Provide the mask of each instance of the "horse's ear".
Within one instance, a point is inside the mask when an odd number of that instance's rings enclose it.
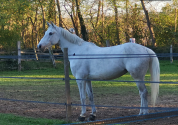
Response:
[[[51,26],[51,25],[48,21],[47,23],[48,27]]]
[[[54,24],[51,20],[51,24],[54,28],[56,26]]]

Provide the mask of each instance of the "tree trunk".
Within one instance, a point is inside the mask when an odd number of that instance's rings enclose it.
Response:
[[[62,22],[62,18],[60,6],[59,0],[56,0],[57,8],[58,8],[58,12],[59,16],[58,14],[59,18],[59,27],[63,27]]]
[[[132,34],[132,38],[138,38],[138,33],[139,35],[138,30],[139,30],[138,27],[138,18],[139,14],[138,16],[139,12],[138,14],[137,4],[135,4],[135,6],[132,11],[132,17],[131,15],[132,21],[132,30],[133,30]]]
[[[43,17],[43,32],[45,35],[45,13],[43,9],[43,6],[41,5]]]
[[[98,6],[98,10],[97,14],[95,27],[97,27],[100,15],[101,4],[101,0],[99,0]]]
[[[76,35],[80,36],[79,35],[79,20],[77,12],[75,18],[74,16],[75,27],[75,31]]]
[[[116,0],[112,1],[114,2],[114,6],[115,16],[116,28],[116,32],[117,42],[119,46],[120,44],[119,31],[119,25],[118,16],[118,12],[116,2]]]
[[[88,41],[88,36],[85,25],[83,17],[82,17],[79,5],[78,0],[75,0],[76,2],[77,11],[80,22],[81,30],[82,38],[86,41]]]
[[[30,19],[32,26],[32,33],[31,31],[32,35],[31,38],[32,44],[32,48],[34,48],[34,31],[35,33],[36,38],[35,36],[36,42],[37,45],[37,29],[36,31],[37,24],[37,20],[38,8],[36,8],[35,20],[33,21],[31,17],[28,18]],[[35,44],[35,46],[36,46],[36,45]]]
[[[36,39],[36,47],[38,44],[38,39],[37,26],[37,20],[38,12],[38,8],[36,8],[35,23],[34,21],[35,27],[34,28]]]
[[[56,22],[56,17],[55,19],[56,15],[55,5],[55,1],[53,0],[47,0],[49,1],[48,5],[48,9],[46,10],[48,10],[48,14],[47,17],[48,21]]]
[[[104,40],[104,0],[102,0],[102,16],[101,14],[102,20],[102,37]],[[104,42],[103,40],[102,42]]]
[[[21,33],[22,41],[24,49],[26,49],[25,42],[25,36],[24,38],[25,34],[24,21],[23,19],[22,22],[22,28],[23,26],[22,31],[22,35]]]
[[[72,6],[73,18],[74,22],[73,26],[74,24],[75,33],[78,37],[79,35],[79,21],[78,14],[75,10],[75,5],[76,7],[75,2],[75,0],[72,0]]]
[[[43,6],[41,2],[41,0],[39,0],[39,2],[41,6],[42,12],[43,24],[43,32],[45,35],[45,14]]]
[[[141,2],[143,9],[144,10],[147,22],[147,25],[149,29],[152,40],[152,45],[154,48],[155,44],[155,36],[153,28],[151,25],[151,23],[149,17],[148,12],[145,7],[144,2],[145,1],[141,0]]]
[[[174,40],[173,45],[176,44],[176,33],[177,29],[176,31],[177,27],[177,8],[175,8],[175,25],[174,36]]]
[[[129,34],[128,21],[128,0],[126,0],[126,33],[125,31],[126,37],[126,42],[130,41],[129,40]]]

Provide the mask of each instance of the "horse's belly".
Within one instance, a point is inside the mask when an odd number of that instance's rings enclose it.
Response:
[[[91,72],[90,71],[89,78],[90,79],[95,79],[108,80],[117,78],[125,74],[126,72],[127,74],[127,70],[125,69],[121,70],[117,70],[116,72],[116,69],[114,70],[106,71],[108,70],[104,71],[99,71],[99,70]]]

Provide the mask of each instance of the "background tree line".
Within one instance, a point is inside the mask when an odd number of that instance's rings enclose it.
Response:
[[[142,0],[101,0],[37,0],[1,0],[0,9],[0,48],[9,52],[16,48],[16,44],[19,39],[22,43],[22,47],[25,49],[32,48],[36,48],[39,41],[43,36],[47,28],[46,22],[52,21],[54,23],[58,26],[63,27],[67,29],[74,28],[76,34],[84,39],[84,40],[93,42],[100,46],[105,46],[105,41],[108,40],[110,41],[110,45],[116,45],[124,43],[129,41],[129,38],[133,37],[136,38],[136,42],[145,45],[162,46],[160,47],[171,45],[169,44],[177,45],[178,38],[177,27],[177,13],[178,1],[174,0],[170,3],[169,3],[159,12],[153,8],[148,10],[144,9],[144,5],[152,3],[145,2]],[[156,44],[153,44],[153,39],[154,39]],[[148,13],[148,18],[145,17]],[[150,29],[149,30],[148,25],[150,25]],[[148,23],[148,19],[151,22]]]

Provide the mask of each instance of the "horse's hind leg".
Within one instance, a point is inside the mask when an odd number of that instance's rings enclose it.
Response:
[[[148,113],[148,109],[147,106],[148,108],[147,95],[148,94],[145,84],[142,82],[136,82],[137,86],[138,87],[141,100],[141,107],[144,107],[140,109],[140,111],[139,115],[146,114]],[[145,108],[147,109],[144,109]]]
[[[92,113],[90,115],[89,119],[90,121],[94,121],[96,116],[96,111],[94,102],[93,97],[93,93],[92,88],[91,81],[87,81],[86,84],[87,82],[86,86],[87,84],[86,88],[87,92],[90,102],[91,107],[92,109]]]
[[[139,66],[138,64],[136,65],[137,64],[133,65],[128,65],[131,66],[127,68],[127,71],[131,73],[130,74],[136,82],[137,86],[138,87],[141,100],[141,106],[139,115],[146,114],[148,113],[148,109],[147,94],[148,94],[144,81],[145,75],[148,69],[148,65],[149,67],[148,62],[150,62],[146,60],[144,61],[143,59],[142,63],[140,62]]]

